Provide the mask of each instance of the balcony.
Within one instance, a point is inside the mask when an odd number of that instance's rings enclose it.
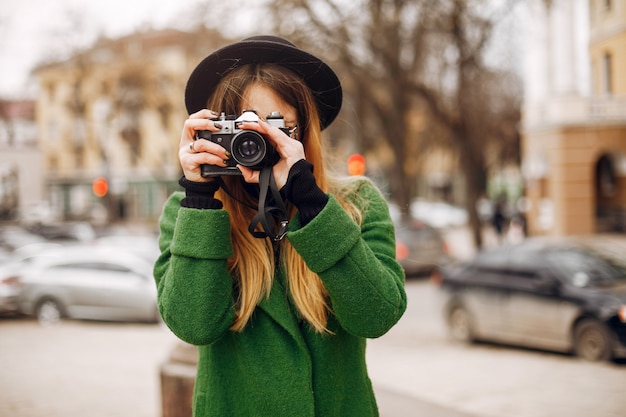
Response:
[[[583,97],[575,95],[558,96],[526,103],[524,107],[524,125],[526,129],[540,128],[550,126],[577,125],[609,122],[610,123],[626,123],[626,95],[599,97]]]
[[[590,99],[590,103],[589,116],[592,121],[621,121],[626,122],[626,95],[621,96],[597,97]]]

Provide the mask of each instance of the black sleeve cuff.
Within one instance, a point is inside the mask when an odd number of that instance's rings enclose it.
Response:
[[[179,180],[179,184],[185,189],[186,197],[182,199],[180,203],[182,207],[202,209],[221,209],[223,206],[221,201],[214,198],[214,194],[220,187],[219,181],[216,180],[208,182],[195,182],[187,180],[183,175]]]
[[[313,164],[303,159],[294,164],[291,168],[288,175],[287,182],[281,190],[285,196],[286,199],[290,201],[296,206],[300,213],[300,222],[303,226],[307,224],[318,214],[322,211],[328,201],[328,196],[317,186],[313,172]]]

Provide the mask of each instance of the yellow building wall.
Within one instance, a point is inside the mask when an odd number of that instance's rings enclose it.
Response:
[[[611,94],[619,96],[626,96],[626,0],[615,0],[611,2],[611,8],[607,10],[605,0],[590,0],[590,44],[589,48],[592,72],[592,89],[594,95],[604,95],[604,76],[603,63],[604,57],[607,53],[611,55],[612,66],[611,77]]]
[[[209,40],[198,50],[191,47],[199,35],[175,30],[148,30],[117,39],[102,39],[91,48],[64,60],[39,66],[35,72],[39,86],[37,101],[36,118],[39,135],[38,144],[42,154],[42,168],[45,174],[47,197],[56,214],[65,220],[86,219],[100,222],[104,220],[156,221],[164,202],[181,173],[178,152],[181,127],[187,116],[183,102],[185,84],[189,73],[205,53],[216,48],[222,37],[200,37]],[[92,180],[103,175],[109,180],[109,192],[106,197],[96,199],[91,190]],[[108,212],[103,220],[101,206]]]
[[[596,96],[605,94],[603,62],[605,54],[610,54],[612,65],[610,80],[611,89],[610,93],[614,95],[621,96],[626,95],[626,71],[618,70],[626,67],[626,31],[609,39],[604,40],[594,45],[590,51],[593,79],[592,84],[593,92]]]
[[[589,0],[589,54],[591,74],[591,97],[582,97],[588,101],[589,113],[573,125],[560,125],[556,122],[542,127],[532,125],[522,136],[522,154],[524,160],[540,161],[541,169],[527,177],[526,195],[530,203],[527,219],[529,234],[567,235],[603,232],[607,226],[599,214],[604,210],[626,212],[626,0]],[[615,192],[611,195],[602,195],[599,191],[596,171],[599,160],[604,156],[609,156],[615,165]],[[610,71],[606,71],[606,55],[610,55]],[[610,73],[609,83],[605,77]]]
[[[596,218],[597,203],[596,176],[596,167],[599,160],[603,155],[626,155],[626,126],[581,126],[549,129],[524,136],[524,154],[542,155],[545,159],[546,167],[545,176],[528,181],[526,195],[531,204],[528,214],[528,225],[530,234],[567,235],[596,233],[598,229]],[[618,176],[617,194],[608,203],[615,207],[622,207],[626,209],[626,178]],[[551,207],[551,224],[546,224],[546,206]]]

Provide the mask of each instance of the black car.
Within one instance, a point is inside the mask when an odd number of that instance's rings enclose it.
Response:
[[[626,237],[595,236],[587,238],[565,238],[561,239],[533,238],[514,246],[505,246],[480,253],[470,262],[439,268],[432,276],[433,282],[439,285],[444,296],[444,313],[452,338],[466,342],[481,340],[556,351],[572,352],[585,359],[595,361],[626,356]]]

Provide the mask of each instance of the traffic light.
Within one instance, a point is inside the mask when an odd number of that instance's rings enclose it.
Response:
[[[108,182],[106,178],[102,177],[98,177],[93,181],[92,186],[92,190],[95,196],[101,198],[107,195],[108,191]]]
[[[360,176],[365,174],[365,160],[362,154],[353,154],[349,156],[348,161],[348,171],[349,175],[356,176]]]

